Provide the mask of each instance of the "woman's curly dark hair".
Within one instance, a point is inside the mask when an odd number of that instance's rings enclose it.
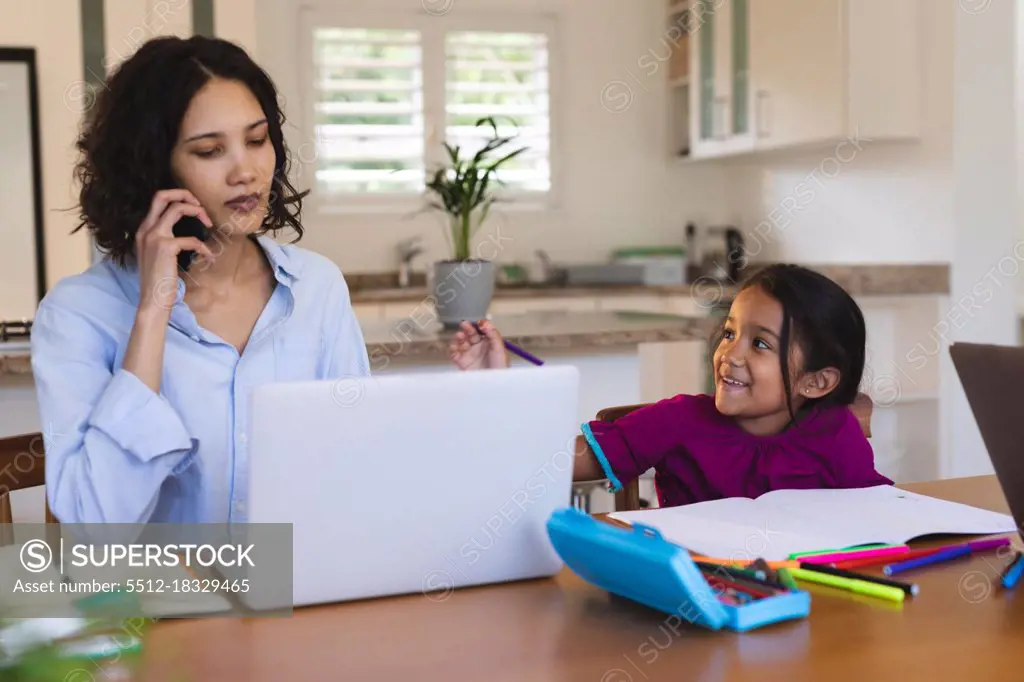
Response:
[[[178,137],[180,125],[194,95],[213,77],[243,82],[255,95],[268,121],[269,137],[277,157],[269,196],[269,210],[259,229],[260,234],[291,227],[300,240],[303,232],[299,219],[302,201],[308,192],[298,192],[288,180],[289,155],[283,136],[284,113],[278,105],[277,90],[269,76],[241,48],[228,41],[199,36],[186,39],[170,36],[150,39],[112,73],[100,91],[76,144],[81,156],[75,168],[75,177],[81,184],[79,199],[80,221],[74,231],[85,227],[94,235],[98,248],[123,266],[133,255],[135,232],[149,210],[153,195],[159,190],[177,186],[171,171],[171,154]]]

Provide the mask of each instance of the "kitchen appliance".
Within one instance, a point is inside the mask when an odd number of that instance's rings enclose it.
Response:
[[[742,278],[741,271],[746,265],[746,254],[742,232],[734,226],[712,226],[705,229],[699,241],[699,249],[697,257],[699,277],[708,277],[722,282],[737,283]]]
[[[584,264],[570,265],[565,268],[567,285],[572,286],[639,286],[644,284],[644,266],[639,264],[621,263],[597,263],[595,264]]]
[[[680,285],[686,283],[686,251],[683,247],[661,246],[645,246],[639,247],[618,249],[613,254],[613,263],[619,265],[629,265],[640,266],[642,270],[641,278],[644,285],[649,286],[665,286]]]

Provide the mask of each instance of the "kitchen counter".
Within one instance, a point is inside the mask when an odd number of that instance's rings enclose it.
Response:
[[[0,375],[31,374],[30,343],[26,340],[14,340],[16,341],[0,342]]]
[[[716,319],[708,317],[692,317],[640,312],[535,311],[521,314],[493,316],[492,321],[507,340],[538,356],[543,356],[546,351],[593,351],[634,348],[640,344],[685,341],[707,341]],[[362,327],[371,362],[371,369],[377,369],[391,357],[446,359],[448,346],[453,332],[445,329],[429,315],[420,320],[412,318],[364,323]]]
[[[892,264],[878,265],[804,264],[810,268],[822,273],[834,280],[853,296],[945,295],[949,293],[949,266],[945,264]],[[645,286],[639,285],[573,286],[544,286],[538,285],[496,286],[494,299],[518,298],[571,297],[590,297],[612,295],[693,295],[699,298],[728,295],[736,289],[736,285],[720,286],[717,281],[706,279],[691,285]],[[357,273],[347,277],[353,303],[417,302],[427,299],[431,292],[424,286],[401,288],[390,286],[374,286],[370,283],[380,279],[365,278]]]
[[[10,375],[31,374],[31,360],[28,351],[22,352],[6,353],[0,352],[0,375]]]
[[[494,316],[493,321],[508,340],[537,355],[547,352],[566,352],[635,349],[639,344],[684,341],[706,341],[715,321],[705,317],[689,317],[640,312],[612,312],[538,311],[523,314]],[[391,359],[403,358],[447,362],[447,349],[453,332],[444,329],[430,313],[422,317],[361,323],[372,371],[390,364]],[[32,373],[28,343],[0,345],[0,374],[27,374]]]

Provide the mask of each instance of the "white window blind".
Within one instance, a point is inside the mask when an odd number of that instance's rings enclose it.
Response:
[[[317,146],[317,190],[327,194],[382,192],[415,192],[423,187],[423,140],[424,131],[423,78],[421,36],[418,31],[318,28],[314,32],[315,121]]]
[[[494,117],[500,135],[515,138],[488,158],[495,159],[523,147],[529,148],[500,168],[497,175],[505,194],[545,197],[552,191],[551,22],[514,22],[499,20],[450,22],[434,15],[422,21],[376,14],[371,19],[318,12],[307,19],[306,28],[312,47],[311,77],[304,78],[312,111],[306,120],[313,128],[316,150],[315,167],[317,203],[326,208],[418,198],[424,189],[427,171],[449,159],[441,142],[458,145],[464,158],[477,153],[493,131],[489,125],[475,126],[481,118]],[[311,162],[308,152],[302,162]]]
[[[499,168],[497,177],[511,189],[521,191],[546,191],[550,188],[549,139],[550,134],[547,36],[543,34],[492,32],[454,32],[447,35],[446,44],[447,87],[446,92],[446,140],[453,145],[459,145],[463,153],[470,156],[484,146],[493,131],[490,127],[474,125],[483,117],[494,117],[501,136],[518,136],[515,140],[497,150],[496,158],[525,146],[527,150]]]

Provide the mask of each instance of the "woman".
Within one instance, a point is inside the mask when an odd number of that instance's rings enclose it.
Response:
[[[300,209],[303,196],[289,184],[280,110],[273,82],[240,48],[218,39],[163,37],[146,43],[110,77],[78,142],[81,222],[107,257],[84,272],[60,281],[40,304],[32,330],[32,358],[45,441],[47,492],[51,511],[63,522],[244,522],[246,518],[248,395],[254,387],[265,382],[369,376],[368,357],[344,278],[332,262],[305,249],[276,243],[269,235],[291,227],[301,239]],[[174,224],[191,215],[211,230],[206,240],[174,236]],[[192,251],[196,258],[185,271],[179,270],[178,254]]]

